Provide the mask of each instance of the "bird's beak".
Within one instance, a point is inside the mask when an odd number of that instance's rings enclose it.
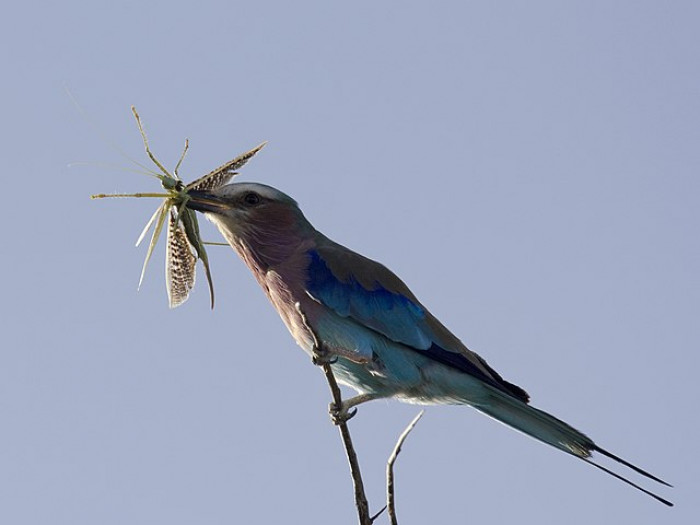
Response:
[[[189,199],[187,200],[186,207],[195,211],[218,214],[223,214],[229,207],[224,199],[223,199],[206,191],[189,190],[188,195]]]

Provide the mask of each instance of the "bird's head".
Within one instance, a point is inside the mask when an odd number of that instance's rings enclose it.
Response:
[[[267,266],[278,263],[306,238],[315,231],[292,198],[275,188],[260,183],[235,183],[204,191],[189,191],[187,205],[190,209],[204,213],[218,228],[229,244],[240,252],[244,250],[257,259],[258,265]]]

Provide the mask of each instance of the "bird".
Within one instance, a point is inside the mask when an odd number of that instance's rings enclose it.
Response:
[[[359,404],[379,398],[389,398],[420,405],[449,404],[466,405],[533,438],[584,461],[670,507],[671,502],[592,459],[594,454],[605,457],[651,480],[670,487],[668,483],[603,448],[585,434],[552,415],[529,404],[529,395],[523,388],[506,380],[479,355],[468,348],[423,305],[403,281],[385,266],[335,242],[316,229],[307,219],[294,199],[276,188],[261,183],[236,182],[213,189],[188,192],[187,207],[204,214],[216,226],[227,242],[249,268],[299,346],[311,356],[326,352],[338,382],[354,389],[359,393],[336,408],[335,418],[350,418]]]

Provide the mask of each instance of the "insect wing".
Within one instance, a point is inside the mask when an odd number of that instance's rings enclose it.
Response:
[[[265,146],[268,142],[263,142],[258,146],[228,162],[209,173],[190,183],[186,186],[186,190],[194,190],[198,191],[215,189],[229,182],[237,174],[236,170],[241,168]]]
[[[139,280],[139,289],[144,279],[145,272],[163,228],[167,219],[166,262],[166,286],[170,307],[175,308],[187,300],[195,282],[195,271],[197,259],[202,260],[209,285],[212,309],[214,305],[214,296],[213,287],[207,254],[200,236],[196,213],[186,208],[188,190],[211,190],[227,184],[236,174],[236,170],[242,167],[267,144],[264,142],[200,178],[186,185],[181,181],[178,172],[188,150],[187,141],[173,173],[170,173],[152,152],[140,118],[135,108],[131,107],[142,137],[147,155],[158,168],[159,172],[154,172],[143,166],[148,173],[159,179],[166,193],[160,194],[152,193],[93,195],[93,198],[114,197],[164,197],[163,201],[147,223],[136,242],[137,247],[143,240],[152,226],[153,230]]]
[[[197,259],[194,255],[181,221],[179,221],[174,205],[169,212],[166,254],[166,286],[170,308],[175,308],[186,301],[195,283],[195,268]]]

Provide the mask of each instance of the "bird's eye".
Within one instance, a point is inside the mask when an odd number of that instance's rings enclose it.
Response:
[[[243,199],[246,204],[252,206],[256,205],[260,203],[260,197],[257,193],[251,192],[249,192],[244,195]]]

